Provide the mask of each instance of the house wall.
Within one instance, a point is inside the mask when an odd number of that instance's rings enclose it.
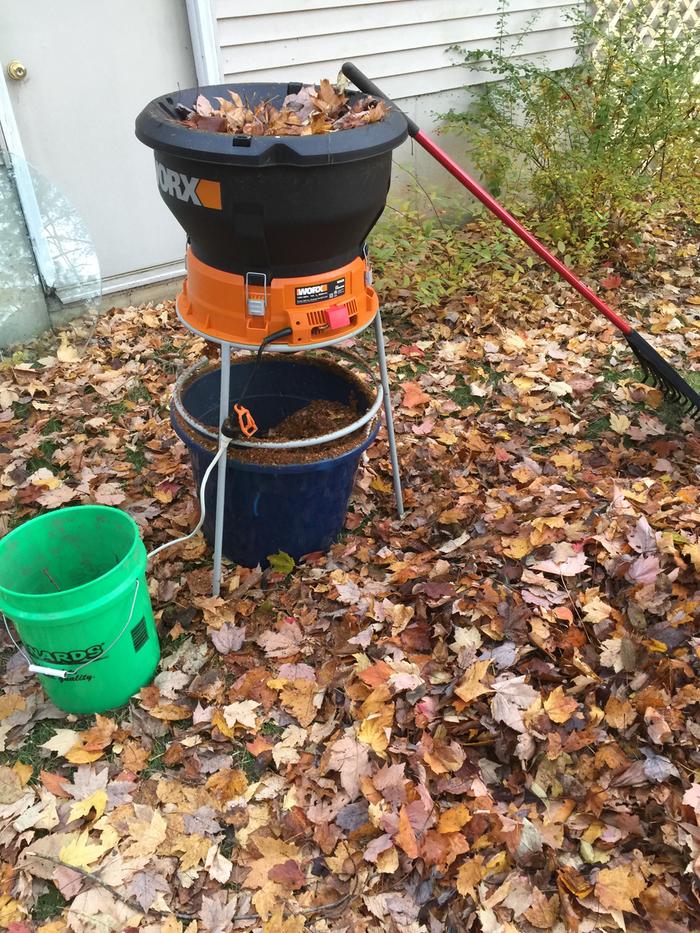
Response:
[[[427,131],[434,131],[440,125],[440,115],[452,108],[463,111],[469,104],[469,89],[487,80],[487,73],[466,69],[453,46],[471,49],[495,47],[499,33],[500,0],[348,0],[298,0],[290,12],[288,0],[213,0],[220,47],[220,64],[225,81],[299,80],[314,83],[324,76],[334,80],[343,61],[351,59]],[[578,4],[559,0],[509,0],[505,31],[510,41],[519,42],[518,53],[529,58],[544,55],[554,69],[573,63],[572,27],[566,17]],[[457,191],[457,185],[419,148],[409,141],[395,153],[393,196],[402,197],[411,183],[414,173],[422,185],[446,192]],[[465,140],[450,134],[441,134],[440,144],[456,158],[464,158]]]

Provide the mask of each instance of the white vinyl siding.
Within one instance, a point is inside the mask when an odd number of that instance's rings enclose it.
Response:
[[[322,76],[334,79],[343,60],[352,60],[395,99],[438,94],[484,81],[486,74],[459,65],[459,54],[450,48],[455,45],[470,49],[493,46],[498,34],[499,0],[344,0],[297,0],[292,11],[285,0],[214,0],[224,80],[249,81],[297,80],[316,83]],[[565,17],[577,4],[551,0],[510,0],[507,21],[509,35],[518,36],[524,32],[517,54],[530,56],[546,53],[553,68],[562,67],[573,61],[571,24]]]

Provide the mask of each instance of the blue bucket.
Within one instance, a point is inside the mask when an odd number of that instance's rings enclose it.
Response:
[[[329,448],[303,448],[284,455],[298,462],[263,464],[237,459],[234,451],[229,451],[224,513],[223,554],[231,561],[246,567],[267,566],[267,557],[282,550],[296,560],[309,553],[328,550],[342,529],[361,455],[375,439],[379,429],[379,420],[355,432],[353,446],[334,456]],[[313,361],[307,357],[293,358],[273,356],[260,361],[245,400],[262,434],[316,399],[356,405],[359,418],[371,405],[355,376],[335,364]],[[219,421],[220,370],[216,367],[193,377],[180,389],[179,402],[190,417],[216,433]],[[170,423],[189,449],[197,491],[215,452],[216,443],[179,417],[173,400]],[[216,495],[216,472],[207,483],[204,536],[213,545]],[[253,361],[232,363],[230,399],[234,402],[249,377]],[[302,453],[316,450],[320,459],[300,463]]]

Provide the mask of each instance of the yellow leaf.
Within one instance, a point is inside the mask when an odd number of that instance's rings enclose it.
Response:
[[[0,720],[4,720],[9,716],[16,711],[25,709],[26,701],[24,697],[19,694],[13,693],[7,693],[0,696]]]
[[[637,716],[637,712],[633,705],[627,700],[620,700],[612,695],[608,700],[605,707],[605,717],[609,725],[613,728],[623,730],[629,727],[633,723]]]
[[[313,722],[319,710],[315,704],[315,698],[318,688],[316,681],[305,679],[298,679],[293,681],[285,681],[279,695],[280,702],[284,709],[297,719],[301,727],[307,727]]]
[[[89,814],[91,810],[95,809],[95,819],[99,819],[104,813],[108,799],[105,791],[99,788],[91,795],[83,800],[75,802],[70,811],[68,819],[69,823],[78,818]]]
[[[580,468],[581,462],[578,457],[563,451],[555,454],[551,459],[552,463],[556,466],[570,471]]]
[[[183,853],[180,857],[180,869],[183,871],[188,871],[196,866],[205,859],[211,845],[211,840],[198,834],[184,835],[179,836],[173,848]]]
[[[478,855],[469,859],[461,866],[457,876],[456,884],[459,895],[468,896],[476,902],[476,886],[483,880],[485,873],[483,856]]]
[[[631,425],[630,419],[625,415],[619,415],[613,412],[610,416],[610,425],[612,430],[616,433],[622,435],[627,433]]]
[[[25,908],[17,901],[6,895],[0,895],[0,927],[4,929],[12,923],[21,921],[22,917],[27,914]]]
[[[375,864],[378,872],[392,875],[398,870],[399,862],[398,850],[392,845],[390,848],[380,853],[378,856]]]
[[[37,928],[37,933],[67,933],[68,928],[65,922],[59,919],[44,924]]]
[[[34,770],[32,766],[18,761],[16,761],[12,767],[12,769],[19,777],[21,785],[25,786],[32,775]]]
[[[157,809],[152,815],[150,821],[136,819],[128,821],[129,834],[136,840],[123,852],[124,858],[136,858],[140,856],[152,856],[166,838],[167,824],[165,819]]]
[[[386,757],[386,750],[389,744],[389,735],[381,717],[370,717],[362,721],[357,733],[357,737],[359,741],[371,747],[374,752],[382,758]]]
[[[611,869],[601,869],[598,875],[595,887],[595,896],[603,908],[612,910],[625,911],[637,913],[632,900],[638,897],[645,888],[646,884],[642,877],[629,866],[623,866]]]
[[[521,559],[530,553],[531,545],[528,538],[522,537],[509,538],[504,540],[503,553],[507,556],[517,560]]]
[[[370,487],[374,490],[383,493],[391,493],[393,489],[392,485],[378,477],[376,477],[371,480]]]
[[[290,916],[284,919],[282,907],[280,905],[276,910],[263,925],[263,933],[303,933],[305,925],[305,921],[303,916]]]
[[[547,714],[552,722],[560,724],[566,723],[577,709],[578,705],[576,701],[564,693],[563,688],[560,686],[553,690],[544,702],[544,707]]]
[[[212,726],[217,728],[229,739],[233,738],[234,734],[234,729],[230,728],[226,722],[222,713],[219,709],[215,709],[212,715],[212,719],[211,720]]]
[[[266,837],[255,837],[255,847],[261,856],[253,862],[249,873],[243,882],[243,886],[250,889],[255,888],[263,888],[269,881],[268,874],[271,869],[291,859],[296,859],[299,853],[298,847],[292,843],[287,843],[281,840],[266,835]]]
[[[440,833],[445,834],[460,831],[471,819],[471,812],[465,804],[461,803],[443,812],[440,816],[438,827]]]
[[[165,721],[177,721],[189,718],[192,714],[192,710],[186,707],[177,704],[169,703],[164,704],[158,704],[148,710],[150,715],[158,719]]]
[[[482,680],[486,673],[490,664],[489,660],[484,661],[477,661],[469,668],[460,682],[455,688],[456,695],[465,702],[468,703],[483,694],[490,692],[491,688],[487,685],[483,684]]]
[[[91,842],[88,829],[81,833],[72,833],[70,840],[59,852],[59,859],[68,865],[78,868],[89,869],[89,866],[99,860],[112,845],[98,844]]]

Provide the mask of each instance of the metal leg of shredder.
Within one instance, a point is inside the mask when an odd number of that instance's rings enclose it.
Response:
[[[393,482],[396,505],[399,518],[404,518],[404,510],[403,497],[399,465],[396,446],[390,390],[386,360],[384,338],[380,312],[378,311],[375,318],[375,329],[378,357],[383,394],[388,439],[389,443]]]
[[[227,458],[225,453],[220,459],[218,463],[216,494],[215,525],[214,550],[212,577],[212,596],[220,595],[221,579],[222,551],[224,520],[224,509],[226,480]],[[231,348],[229,344],[221,342],[219,428],[228,415],[229,401],[230,371]]]

